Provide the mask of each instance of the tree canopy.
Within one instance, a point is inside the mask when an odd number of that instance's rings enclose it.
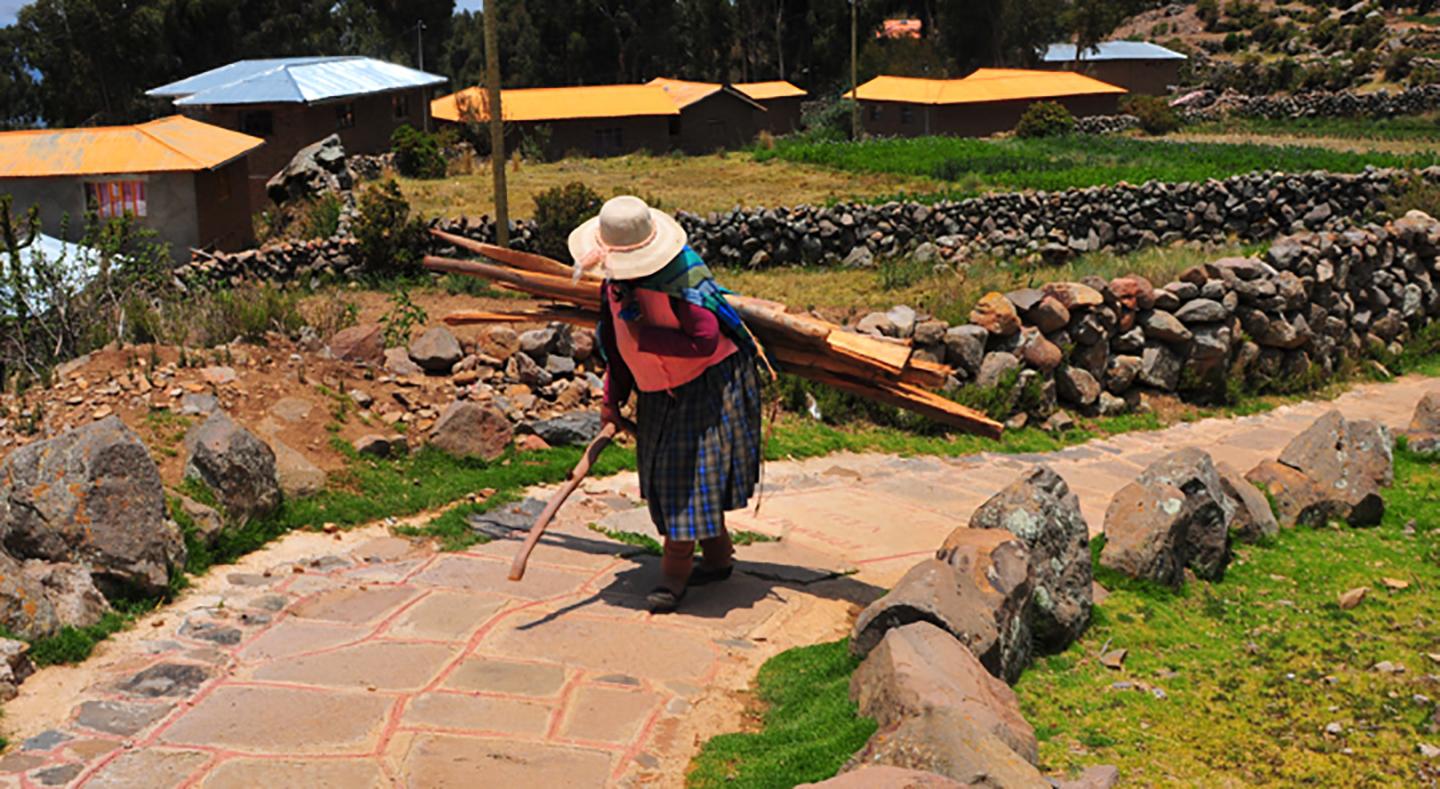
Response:
[[[362,54],[417,66],[417,25],[423,25],[424,68],[450,77],[455,88],[478,84],[484,73],[484,47],[481,14],[454,10],[454,0],[31,0],[11,27],[0,28],[0,127],[132,122],[170,111],[165,104],[144,97],[144,90],[239,59],[319,54]],[[492,0],[498,6],[503,82],[512,87],[640,82],[660,75],[715,81],[789,80],[822,96],[849,87],[851,5],[843,0]],[[980,66],[1028,64],[1043,45],[1056,41],[1094,42],[1114,28],[1139,0],[857,0],[864,72],[962,75]],[[877,41],[876,32],[886,18],[917,18],[922,22],[919,42]]]

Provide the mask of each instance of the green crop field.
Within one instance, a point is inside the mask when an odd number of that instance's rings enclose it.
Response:
[[[780,138],[773,147],[757,150],[754,155],[761,161],[776,159],[818,165],[859,173],[890,173],[934,178],[952,185],[942,193],[948,197],[965,197],[989,191],[1021,189],[1052,190],[1127,182],[1137,184],[1147,181],[1181,182],[1196,181],[1258,171],[1306,172],[1310,171],[1359,172],[1368,166],[1413,168],[1440,164],[1440,153],[1429,151],[1413,153],[1355,152],[1305,146],[1154,141],[1130,137],[1076,136],[1033,140],[1011,139],[989,140],[943,137],[873,139],[856,142],[830,142]]]

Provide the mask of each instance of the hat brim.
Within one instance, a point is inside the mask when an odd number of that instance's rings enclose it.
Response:
[[[650,275],[662,269],[683,250],[688,241],[688,235],[685,230],[673,217],[658,209],[648,208],[655,230],[655,237],[643,247],[628,251],[612,251],[607,255],[603,273],[608,279],[621,280],[636,279]],[[583,223],[570,233],[567,244],[573,260],[579,261],[599,245],[599,219],[598,215]]]

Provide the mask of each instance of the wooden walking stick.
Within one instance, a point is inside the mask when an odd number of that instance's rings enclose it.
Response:
[[[595,462],[612,441],[620,428],[634,433],[634,425],[625,420],[617,429],[617,423],[607,422],[586,449],[580,460],[568,476],[565,482],[552,497],[531,528],[512,562],[508,577],[512,582],[523,579],[529,557],[551,521],[563,504],[589,472]]]

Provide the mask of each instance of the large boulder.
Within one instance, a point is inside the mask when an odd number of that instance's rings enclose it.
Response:
[[[988,670],[996,676],[1017,675],[1020,667],[1004,664],[1003,645],[1014,646],[1018,640],[1013,632],[1004,638],[997,625],[997,611],[991,604],[1003,594],[984,595],[970,579],[973,566],[962,573],[945,560],[931,558],[912,567],[888,593],[861,612],[852,630],[850,649],[857,657],[864,657],[879,644],[888,630],[921,621],[932,623],[949,633],[967,646]],[[1013,627],[1023,626],[1023,618],[1016,616],[1008,622]],[[1015,562],[1006,561],[1007,568],[1013,571]]]
[[[1140,474],[1136,481],[1142,485],[1158,484],[1175,486],[1185,493],[1185,509],[1187,558],[1186,563],[1200,578],[1220,579],[1230,558],[1229,533],[1236,506],[1226,493],[1218,472],[1209,454],[1202,449],[1191,447],[1173,452],[1155,461]]]
[[[1229,531],[1235,505],[1225,493],[1211,458],[1204,451],[1187,447],[1157,460],[1136,479],[1116,492],[1106,512],[1104,529],[1106,540],[1100,559],[1101,565],[1131,577],[1150,580],[1176,587],[1183,583],[1185,567],[1191,567],[1199,578],[1220,579],[1229,560]]]
[[[1022,540],[1006,531],[962,528],[951,532],[937,554],[937,559],[947,562],[955,571],[958,591],[966,605],[981,612],[993,625],[996,635],[994,643],[982,638],[965,642],[993,673],[1009,682],[1016,682],[1032,656],[1033,642],[1028,619],[1028,612],[1034,588],[1029,552]]]
[[[585,445],[592,441],[603,427],[598,413],[576,411],[552,418],[531,423],[528,427],[533,433],[541,438],[550,446]]]
[[[874,719],[881,728],[896,727],[908,718],[936,708],[953,708],[998,738],[1032,764],[1038,760],[1038,747],[1033,729],[1021,714],[1016,696],[1008,685],[988,673],[973,655],[950,634],[929,623],[919,622],[891,630],[851,676],[850,693],[861,715]]]
[[[88,565],[101,583],[129,587],[151,594],[165,590],[172,569],[183,564],[185,551],[181,532],[166,520],[164,490],[156,464],[139,438],[116,417],[108,417],[12,452],[0,467],[0,532],[6,548],[13,557]],[[5,573],[12,583],[15,574]]]
[[[1265,496],[1254,483],[1248,480],[1236,469],[1227,463],[1222,462],[1215,464],[1222,488],[1234,505],[1234,517],[1231,524],[1231,535],[1245,542],[1254,542],[1278,536],[1279,525],[1273,510]]]
[[[473,402],[456,400],[446,408],[430,431],[429,444],[455,457],[479,457],[486,460],[493,460],[503,454],[513,437],[513,426],[503,413],[492,407]]]
[[[1418,403],[1408,428],[1405,432],[1409,448],[1414,451],[1423,453],[1440,452],[1440,390],[1427,393]]]
[[[879,729],[859,752],[855,753],[848,764],[855,767],[881,765],[938,774],[970,787],[1000,787],[1020,789],[1050,789],[1050,784],[1035,767],[980,724],[958,710],[939,706],[906,718],[897,726]]]
[[[1278,521],[1285,525],[1323,526],[1336,514],[1337,506],[1326,494],[1319,484],[1302,472],[1274,460],[1267,460],[1259,463],[1245,475],[1246,480],[1264,491],[1267,500],[1274,502]]]
[[[353,185],[353,180],[346,166],[346,156],[339,134],[332,134],[297,151],[284,168],[269,179],[266,185],[267,194],[275,203],[283,203],[290,200],[311,198],[324,193],[348,191]]]
[[[327,478],[326,473],[303,453],[290,447],[272,436],[270,440],[270,445],[275,456],[277,481],[284,496],[293,499],[306,498],[316,494],[324,489]]]
[[[1293,439],[1280,454],[1278,462],[1300,471],[1315,482],[1333,504],[1332,517],[1342,518],[1353,526],[1378,525],[1384,510],[1384,502],[1379,490],[1393,483],[1392,440],[1388,430],[1377,422],[1366,420],[1348,421],[1337,411],[1330,411]]]
[[[454,335],[446,327],[432,327],[412,342],[407,349],[409,358],[427,372],[435,374],[448,374],[454,366],[464,355],[459,342]]]
[[[200,481],[215,494],[227,517],[236,523],[269,515],[279,507],[282,496],[277,474],[275,453],[267,444],[222,411],[217,411],[185,438],[190,455],[184,471],[186,477]]]
[[[1022,540],[1028,548],[1034,588],[1028,613],[1031,630],[1038,645],[1048,651],[1058,651],[1079,637],[1088,624],[1092,607],[1092,573],[1088,528],[1081,513],[1078,499],[1061,477],[1047,466],[1036,466],[977,508],[969,523],[971,529],[1004,529]]]
[[[1020,331],[1021,321],[1013,303],[1000,292],[990,292],[981,297],[969,315],[970,322],[983,328],[991,334],[1004,337],[1012,336]]]

